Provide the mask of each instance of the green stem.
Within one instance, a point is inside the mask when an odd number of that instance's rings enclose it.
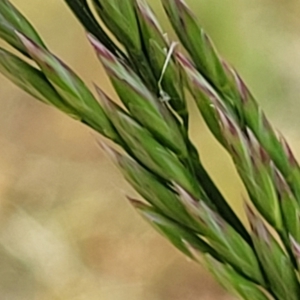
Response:
[[[242,236],[247,243],[252,246],[253,244],[252,240],[248,232],[243,224],[229,205],[207,172],[203,166],[200,161],[198,152],[191,142],[189,140],[189,148],[191,155],[191,160],[194,167],[195,174],[199,182],[208,196],[216,207],[221,216]]]

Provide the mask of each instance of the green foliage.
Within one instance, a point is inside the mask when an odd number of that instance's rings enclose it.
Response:
[[[298,271],[300,263],[300,168],[289,146],[282,136],[277,134],[241,78],[218,54],[212,42],[183,0],[161,0],[176,34],[189,56],[185,57],[178,49],[176,41],[169,41],[149,5],[143,0],[93,0],[92,5],[106,27],[105,30],[97,21],[86,0],[65,1],[88,32],[88,38],[105,69],[124,107],[116,104],[100,88],[96,88],[98,95],[98,101],[79,77],[47,48],[37,33],[24,16],[6,0],[0,3],[0,37],[29,59],[30,63],[4,49],[0,49],[0,72],[32,96],[79,120],[112,141],[124,150],[124,155],[100,142],[103,148],[108,152],[127,180],[146,202],[129,199],[131,203],[142,216],[177,248],[196,262],[204,263],[222,285],[242,299],[251,300],[297,300],[300,294]],[[189,89],[211,132],[231,156],[256,212],[247,206],[246,210],[252,231],[248,232],[238,217],[232,210],[203,167],[198,154],[189,137],[189,116],[184,93],[185,87]],[[119,41],[121,48],[106,34],[106,29]],[[267,229],[266,222],[272,228],[275,236]]]

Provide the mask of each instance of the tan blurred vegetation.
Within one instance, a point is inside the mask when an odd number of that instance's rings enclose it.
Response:
[[[117,300],[132,299],[161,300],[232,299],[214,281],[206,271],[189,262],[146,224],[133,210],[126,201],[124,194],[135,194],[126,184],[118,172],[96,145],[89,129],[72,120],[51,108],[39,103],[15,87],[1,76],[0,81],[0,271],[0,299],[10,300],[45,299],[82,300]],[[300,132],[299,128],[300,94],[300,3],[295,0],[257,0],[247,1],[225,0],[187,0],[215,41],[220,51],[240,72],[256,95],[272,121],[285,134],[299,158],[300,152]],[[13,0],[14,4],[21,9],[36,27],[52,50],[76,70],[90,85],[93,80],[113,95],[110,85],[86,40],[82,29],[61,0]],[[193,123],[192,134],[207,167],[222,191],[241,215],[243,189],[227,156],[214,141],[203,124],[195,107],[191,105]],[[150,0],[161,18],[165,19],[158,0]]]

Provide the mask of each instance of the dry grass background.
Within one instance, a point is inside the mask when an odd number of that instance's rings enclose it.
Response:
[[[125,200],[124,194],[134,194],[111,163],[96,145],[88,129],[51,108],[44,106],[22,92],[1,76],[0,81],[0,299],[7,300],[103,300],[143,299],[148,300],[189,300],[232,299],[214,281],[206,271],[188,261],[155,232],[137,215]],[[241,73],[257,96],[273,122],[287,137],[299,158],[300,154],[300,131],[299,126],[300,96],[300,3],[295,0],[259,0],[247,1],[225,0],[187,0],[215,41],[221,52]],[[51,49],[75,69],[89,84],[93,81],[102,86],[113,96],[113,91],[84,36],[83,31],[67,9],[62,0],[16,0],[11,1],[24,12],[40,32]],[[192,117],[192,134],[206,165],[223,192],[241,215],[243,189],[227,156],[213,140],[203,124],[195,108],[191,103]],[[158,0],[149,1],[164,19]]]

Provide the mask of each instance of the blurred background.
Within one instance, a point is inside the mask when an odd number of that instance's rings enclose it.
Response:
[[[190,300],[231,299],[206,271],[185,259],[139,217],[125,200],[125,194],[135,196],[113,165],[95,143],[89,129],[26,95],[0,75],[0,298],[7,300],[72,300],[138,300]],[[300,98],[300,2],[295,0],[221,0],[186,0],[214,40],[220,52],[242,75],[276,127],[285,135],[299,158],[300,154]],[[14,4],[29,18],[51,49],[77,72],[90,85],[94,81],[114,97],[111,86],[86,39],[83,30],[61,0],[12,0]],[[212,138],[203,123],[195,107],[191,102],[193,140],[197,144],[206,167],[235,210],[243,217],[242,200],[245,193],[228,157]],[[158,0],[149,0],[168,31],[169,27]]]

